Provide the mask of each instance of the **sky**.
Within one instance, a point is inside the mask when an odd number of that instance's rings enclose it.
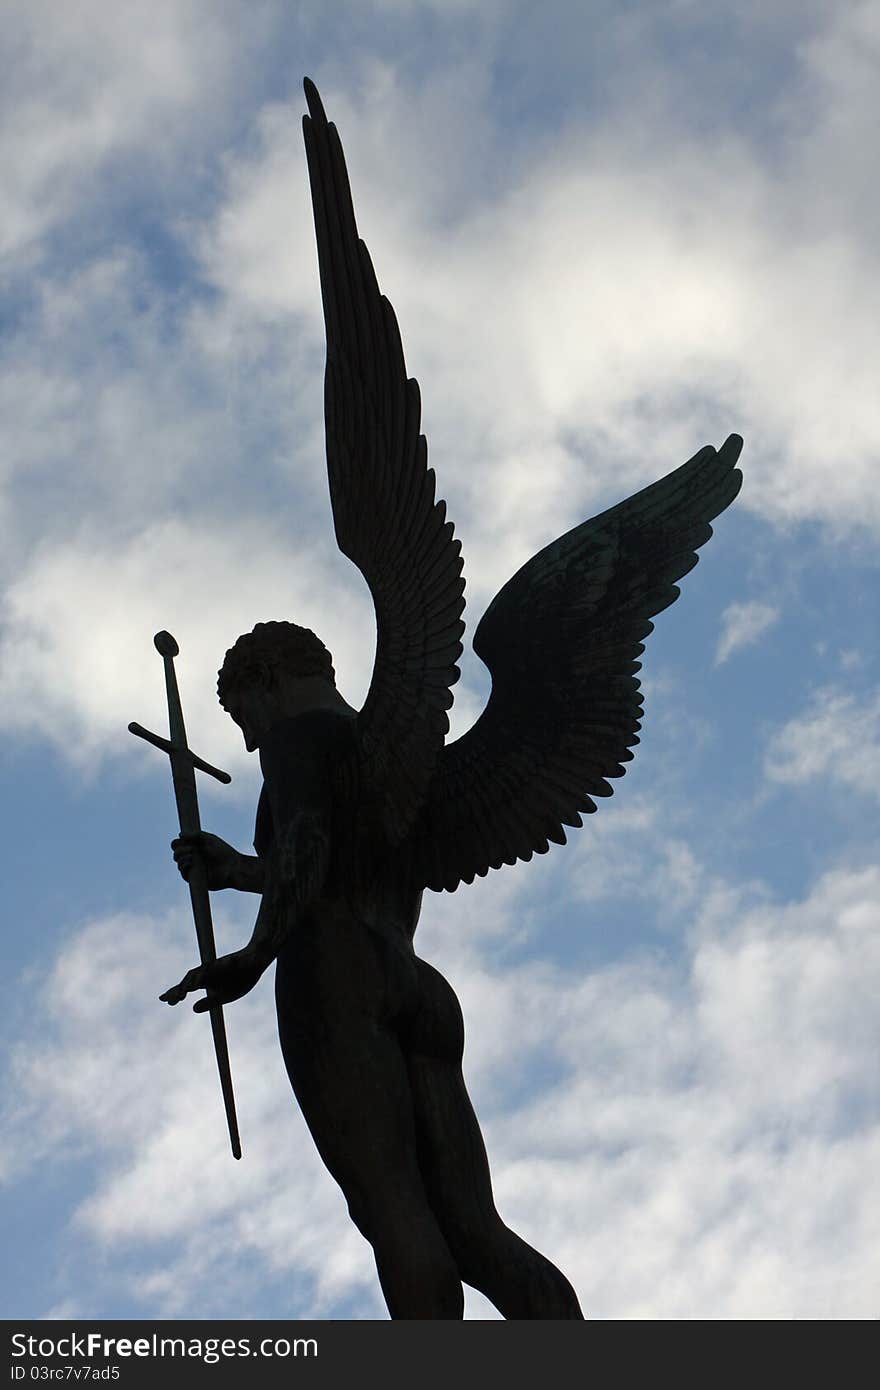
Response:
[[[206,1020],[157,1000],[196,960],[189,902],[169,852],[177,828],[167,758],[127,732],[128,721],[168,728],[155,631],[172,631],[191,747],[234,778],[229,787],[199,778],[203,825],[249,850],[260,770],[215,698],[216,671],[233,640],[260,620],[287,619],[314,628],[332,650],[341,691],[357,707],[369,687],[375,627],[366,583],[335,547],[323,456],[323,327],[301,123],[303,75],[311,76],[343,138],[360,229],[400,324],[409,372],[420,381],[431,463],[464,547],[468,630],[451,736],[469,727],[488,693],[488,675],[468,645],[478,618],[502,584],[536,549],[734,432],[744,435],[742,490],[646,645],[642,742],[624,780],[566,846],[447,894],[427,894],[415,947],[454,984],[468,1021],[464,1073],[484,1130],[502,1216],[566,1272],[590,1318],[869,1319],[880,1315],[878,1066],[880,701],[877,658],[880,287],[880,193],[875,175],[880,11],[862,0],[622,3],[506,0],[152,0],[12,1],[4,15],[0,315],[0,774],[5,812],[2,1182],[5,1318],[385,1318],[372,1257],[314,1149],[283,1074],[269,977],[225,1013],[245,1158],[230,1158]],[[220,951],[249,938],[255,898],[224,891],[212,899]],[[467,1318],[498,1316],[483,1297],[467,1289]]]

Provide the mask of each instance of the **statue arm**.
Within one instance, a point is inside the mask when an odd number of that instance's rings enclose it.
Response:
[[[286,933],[279,933],[277,929],[277,914],[271,910],[269,896],[264,893],[251,937],[244,949],[257,965],[262,973],[277,955]]]
[[[235,889],[239,891],[263,893],[265,885],[265,867],[260,857],[244,855],[218,836],[202,830],[179,835],[171,844],[174,860],[184,880],[188,881],[195,858],[200,859],[206,873],[208,889],[212,890]]]
[[[303,912],[322,893],[330,857],[331,798],[328,745],[300,721],[297,730],[284,723],[263,743],[260,751],[266,797],[272,824],[272,836],[266,852],[257,858],[237,856],[244,864],[240,882],[229,881],[228,886],[250,886],[263,894],[252,935],[246,946],[209,964],[195,967],[175,986],[159,997],[175,1005],[191,992],[205,987],[208,996],[193,1006],[197,1012],[241,998],[253,988],[276,955]]]
[[[240,854],[236,866],[234,877],[230,886],[239,891],[263,894],[265,890],[266,878],[266,868],[264,860],[259,857]]]
[[[301,721],[281,725],[264,742],[260,752],[265,792],[272,823],[272,840],[265,854],[256,860],[257,867],[244,870],[255,882],[262,877],[262,900],[248,948],[266,967],[276,956],[305,908],[319,898],[325,883],[330,858],[332,807],[330,777],[331,749],[315,728],[305,729]]]
[[[305,908],[319,896],[325,880],[330,846],[329,830],[323,818],[306,813],[292,819],[282,832],[282,842],[271,850],[263,861],[257,861],[264,878],[262,898],[251,938],[246,948],[265,970],[276,956]]]

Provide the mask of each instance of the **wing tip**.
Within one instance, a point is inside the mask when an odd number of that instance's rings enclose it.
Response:
[[[727,506],[733,501],[740,491],[743,481],[743,472],[737,467],[744,444],[743,437],[736,433],[731,433],[727,438],[719,451],[719,455],[729,467],[730,497]]]
[[[303,81],[304,92],[310,115],[313,120],[326,124],[327,120],[321,97],[315,84],[308,76],[304,76]]]

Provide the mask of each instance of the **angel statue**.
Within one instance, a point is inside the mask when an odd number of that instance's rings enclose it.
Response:
[[[566,841],[564,826],[577,827],[624,772],[640,729],[639,659],[654,616],[673,602],[716,518],[738,495],[741,439],[732,434],[718,451],[709,445],[667,476],[545,546],[504,585],[477,626],[473,646],[493,676],[490,699],[474,727],[451,744],[445,742],[464,625],[461,549],[427,463],[417,382],[407,377],[397,322],[358,234],[341,142],[308,78],[304,127],[327,340],[325,387],[326,451],[336,538],[370,585],[377,621],[375,665],[365,705],[357,713],[337,691],[330,653],[313,632],[287,622],[261,622],[227,651],[218,682],[219,699],[260,759],[264,782],[256,816],[253,857],[207,833],[183,835],[173,842],[174,858],[185,880],[198,858],[213,889],[234,888],[261,896],[253,935],[244,948],[191,971],[161,997],[171,1005],[204,987],[197,1012],[234,1001],[250,991],[273,960],[280,1043],[290,1082],[320,1155],[345,1195],[351,1217],[372,1248],[391,1318],[463,1318],[463,1282],[481,1291],[507,1319],[583,1319],[577,1296],[563,1273],[506,1225],[495,1207],[485,1146],[462,1076],[463,1018],[451,985],[412,948],[424,889],[446,890]]]

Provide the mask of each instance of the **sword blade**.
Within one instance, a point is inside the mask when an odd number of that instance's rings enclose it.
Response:
[[[167,633],[159,633],[153,642],[163,658],[169,714],[170,739],[167,748],[171,764],[173,784],[181,834],[199,833],[201,829],[193,755],[188,747],[173,658],[178,652],[177,642]],[[217,959],[206,870],[196,854],[188,882],[201,963],[206,966]],[[222,1006],[216,1005],[209,1010],[215,1052],[233,1157],[241,1159],[241,1150]]]
[[[176,640],[166,631],[154,636],[154,645],[163,658],[168,703],[170,738],[166,740],[133,722],[128,725],[130,732],[148,741],[169,755],[181,834],[197,833],[201,830],[195,774],[196,766],[224,783],[231,781],[230,776],[206,763],[191,752],[188,746],[173,661],[179,650]],[[206,870],[200,857],[196,855],[188,882],[201,963],[206,966],[217,959]],[[215,1005],[208,1009],[232,1152],[236,1160],[242,1157],[222,1006]]]
[[[242,1156],[231,1074],[225,1025],[222,1006],[216,1005],[209,1010],[214,1046],[232,1153],[237,1160]],[[210,897],[204,865],[195,857],[188,881],[201,963],[208,964],[217,959],[210,905]],[[185,830],[181,816],[181,832]]]
[[[242,1152],[236,1112],[224,1019],[221,1005],[209,1009],[215,1053],[223,1098],[232,1155],[237,1160],[241,1160]]]

